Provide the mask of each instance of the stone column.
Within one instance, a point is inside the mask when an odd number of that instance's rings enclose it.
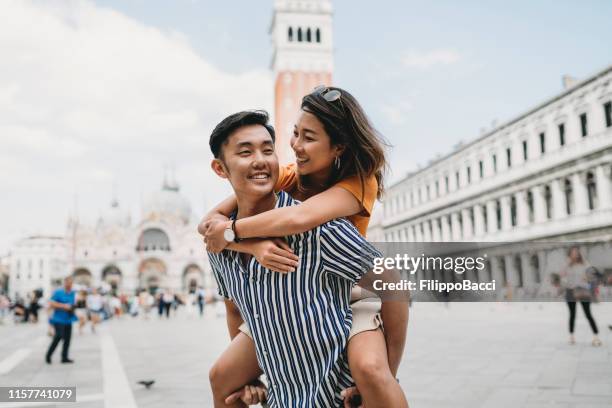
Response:
[[[471,209],[467,208],[461,210],[463,222],[463,238],[467,240],[473,237],[473,227],[470,216],[470,210]]]
[[[424,237],[424,241],[427,242],[432,242],[432,236],[430,227],[430,223],[427,221],[423,221]]]
[[[417,223],[416,225],[415,223],[415,234],[416,242],[423,242],[423,235],[421,231],[421,223]]]
[[[434,242],[438,242],[442,241],[442,235],[440,226],[438,224],[438,218],[432,220],[432,237]]]
[[[481,204],[474,204],[474,236],[478,237],[482,237],[485,233],[485,231],[483,211],[486,211],[486,208]]]
[[[503,196],[500,200],[501,205],[502,225],[502,230],[506,231],[512,229],[511,219],[510,196]]]
[[[488,226],[488,235],[490,235],[494,233],[498,230],[497,227],[496,200],[491,200],[486,203],[487,218]]]
[[[521,227],[525,226],[529,224],[529,209],[527,203],[527,194],[525,190],[522,190],[515,193],[515,197],[517,209],[517,226]]]
[[[409,243],[410,242],[415,242],[416,238],[411,225],[409,225],[408,228],[408,232],[407,234]]]
[[[452,241],[452,238],[450,228],[449,215],[444,215],[441,217],[442,235],[442,239],[444,242],[448,242]]]
[[[573,174],[571,178],[573,194],[575,206],[575,215],[584,214],[589,211],[588,202],[588,191],[586,185],[586,172],[579,172]]]
[[[608,163],[604,165],[603,164],[596,167],[595,172],[596,188],[598,200],[598,209],[606,209],[612,207],[612,182],[611,177],[612,169],[612,165]]]
[[[508,282],[510,287],[514,288],[514,287],[518,286],[518,280],[516,268],[514,266],[514,255],[506,255],[505,254],[504,259],[506,270],[506,274]]]
[[[460,241],[461,239],[461,233],[460,229],[458,212],[454,211],[456,212],[451,213],[451,220],[452,240],[455,241]]]
[[[540,223],[545,222],[547,218],[546,210],[545,191],[545,185],[538,185],[531,188],[534,204],[534,223]]]
[[[565,218],[567,216],[565,195],[562,189],[561,182],[563,181],[560,179],[554,179],[551,183],[551,191],[553,211],[553,219],[557,220]]]

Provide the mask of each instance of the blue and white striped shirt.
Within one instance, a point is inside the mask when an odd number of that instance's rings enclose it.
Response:
[[[299,264],[295,272],[284,274],[273,272],[263,267],[252,257],[245,267],[237,252],[226,250],[219,254],[208,254],[221,295],[234,301],[251,330],[259,364],[269,380],[268,401],[271,407],[338,407],[343,404],[339,392],[352,385],[346,353],[346,345],[352,322],[350,295],[352,287],[372,266],[373,258],[382,255],[363,238],[350,222],[344,219],[337,219],[304,233],[287,237],[288,243],[299,257]],[[284,192],[279,192],[276,208],[300,204]]]

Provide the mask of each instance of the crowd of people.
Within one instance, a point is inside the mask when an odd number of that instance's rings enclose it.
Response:
[[[159,317],[169,318],[182,307],[188,316],[203,315],[206,303],[215,299],[207,298],[205,289],[201,287],[191,290],[186,293],[163,289],[148,290],[140,289],[131,294],[118,292],[112,289],[89,287],[82,285],[74,285],[73,289],[75,296],[72,312],[78,323],[79,333],[83,333],[83,329],[89,322],[93,333],[97,325],[106,320],[113,318],[119,318],[126,315],[148,319],[156,312]],[[40,288],[29,293],[24,297],[17,293],[13,298],[0,290],[0,325],[10,322],[17,324],[34,324],[39,323],[41,311],[46,311],[50,318],[53,311],[50,302],[50,297],[46,298]]]

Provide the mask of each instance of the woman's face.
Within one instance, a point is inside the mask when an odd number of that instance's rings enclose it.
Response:
[[[330,137],[326,132],[322,123],[311,113],[302,110],[298,118],[290,143],[296,155],[296,166],[298,175],[311,175],[320,172],[328,172],[332,167],[335,158],[341,153],[341,149],[337,146],[332,146]]]
[[[570,249],[570,259],[575,262],[579,261],[580,259],[580,252],[578,248],[574,247]]]

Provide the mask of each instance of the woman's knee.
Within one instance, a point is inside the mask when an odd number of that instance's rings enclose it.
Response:
[[[369,383],[374,384],[382,384],[391,377],[391,375],[386,356],[381,356],[376,353],[368,353],[366,352],[353,359],[352,364],[350,368],[353,376],[357,381],[361,380],[365,380]]]
[[[213,365],[209,371],[209,381],[214,394],[224,393],[228,390],[223,389],[228,384],[227,377],[228,369],[224,366],[223,362],[218,360]]]

